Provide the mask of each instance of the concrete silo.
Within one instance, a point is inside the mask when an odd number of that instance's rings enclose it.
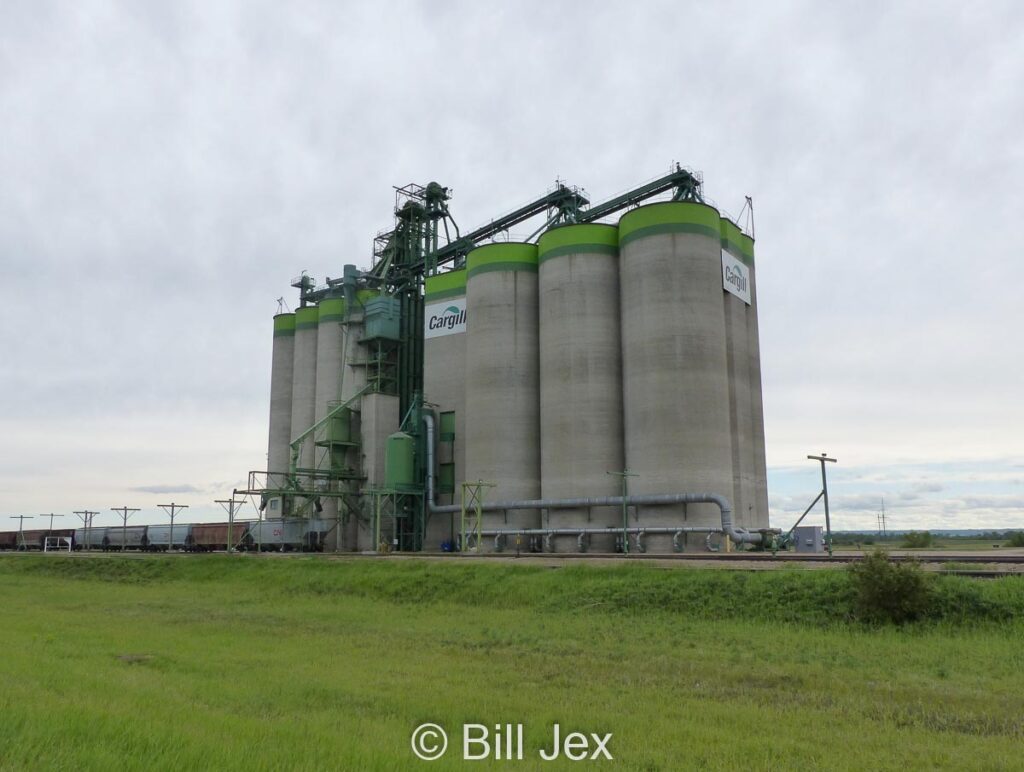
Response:
[[[638,494],[685,492],[733,495],[732,450],[719,212],[708,205],[686,202],[666,202],[638,207],[624,214],[619,223],[625,458],[626,466],[638,476],[630,480],[630,490]],[[648,508],[638,513],[638,525],[718,525],[721,519],[715,505],[694,504],[688,506]],[[651,551],[671,552],[671,536],[650,536],[647,546]]]
[[[622,491],[620,479],[607,473],[623,471],[622,382],[619,305],[618,229],[614,225],[580,224],[551,228],[538,242],[541,463],[541,490],[543,498],[563,498],[616,496]],[[551,509],[548,524],[553,528],[576,526],[591,527],[622,526],[619,508]],[[577,552],[579,547],[576,536],[555,536],[550,542],[555,551]],[[614,535],[592,536],[588,550],[606,552],[614,550]]]
[[[739,243],[741,250],[747,259],[749,271],[751,303],[747,315],[748,335],[749,373],[751,397],[751,406],[752,440],[754,460],[754,487],[753,510],[756,520],[749,525],[756,528],[769,528],[769,520],[766,463],[766,451],[758,322],[758,301],[753,239],[744,234],[740,234]]]
[[[346,309],[344,298],[325,298],[319,302],[316,355],[317,359],[315,386],[315,423],[319,423],[340,400],[346,338],[344,321]],[[348,446],[336,443],[349,440],[348,433],[336,431],[335,424],[346,429],[348,421],[341,418],[317,433],[314,464],[317,469],[325,472],[332,468],[337,457],[343,457]],[[325,548],[331,550],[338,549],[342,541],[337,525],[339,521],[338,502],[336,498],[328,496],[321,499],[322,510],[317,517],[328,524],[329,531],[325,543]]]
[[[504,243],[479,246],[467,255],[466,480],[491,482],[496,486],[485,491],[487,500],[536,499],[540,493],[537,259],[537,245],[520,243]],[[537,510],[519,510],[485,515],[484,529],[507,528],[538,528],[541,520]]]
[[[295,315],[291,313],[275,315],[273,322],[273,338],[267,471],[268,475],[267,487],[272,489],[284,487],[290,459],[289,451],[292,402],[295,331]],[[268,516],[280,516],[282,509],[281,497],[274,496],[267,503]]]
[[[314,425],[316,411],[315,404],[319,308],[313,305],[298,308],[295,314],[294,362],[293,369],[292,402],[290,429],[292,442]],[[314,448],[313,439],[310,435],[302,444],[299,456],[298,467],[308,469],[314,466]],[[309,481],[300,475],[299,479],[302,487],[309,487]]]
[[[737,225],[722,217],[721,222],[722,274],[729,386],[730,422],[732,443],[733,489],[731,494],[736,525],[749,528],[755,524],[755,465],[753,441],[753,423],[748,322],[751,301],[748,259],[741,245],[742,233]]]
[[[456,504],[460,503],[461,483],[465,479],[466,429],[466,332],[467,324],[466,301],[466,270],[459,270],[428,277],[425,281],[424,308],[424,399],[437,411],[435,487],[437,503]],[[445,540],[455,541],[459,528],[456,516],[439,514],[428,518],[425,549],[436,551]]]

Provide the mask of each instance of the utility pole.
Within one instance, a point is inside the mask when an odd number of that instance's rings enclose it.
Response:
[[[24,519],[33,519],[33,516],[28,516],[20,515],[18,516],[11,516],[11,519],[19,519],[19,548],[24,548],[23,523]]]
[[[99,514],[97,511],[82,510],[73,512],[82,521],[85,534],[85,543],[84,548],[87,550],[91,550],[91,546],[90,533],[92,520],[94,515]]]
[[[830,558],[833,554],[830,521],[830,513],[827,486],[826,467],[825,462],[836,463],[837,459],[828,457],[824,450],[819,456],[807,455],[807,459],[819,461],[821,466],[822,484],[822,494],[826,520],[827,548]]]
[[[111,508],[111,510],[122,515],[123,522],[122,529],[122,535],[121,550],[122,552],[126,551],[127,546],[126,535],[126,526],[127,520],[130,516],[130,514],[141,510],[138,508],[129,508],[126,506],[121,508]]]
[[[221,505],[229,514],[229,518],[226,548],[229,553],[235,551],[232,536],[233,525],[235,513],[246,503],[245,499],[236,500],[233,493],[231,499],[227,500],[215,500],[215,502]]]
[[[61,514],[55,514],[51,512],[48,515],[42,514],[38,516],[43,517],[49,517],[50,519],[49,528],[44,538],[43,547],[44,551],[46,550],[47,540],[52,536],[53,524],[53,517],[61,517],[65,515]]]
[[[42,514],[38,516],[43,517],[49,517],[50,519],[48,534],[53,531],[53,517],[61,517],[65,515],[59,514],[50,513],[48,514]]]
[[[623,533],[623,553],[628,555],[629,551],[628,530],[628,506],[627,502],[628,496],[628,478],[640,476],[631,472],[628,468],[620,472],[606,472],[606,474],[621,477],[622,483],[622,511]]]
[[[174,548],[173,533],[174,521],[176,512],[183,509],[188,508],[188,505],[178,505],[173,502],[168,505],[157,505],[170,515],[170,529],[168,547],[168,551],[172,551]]]

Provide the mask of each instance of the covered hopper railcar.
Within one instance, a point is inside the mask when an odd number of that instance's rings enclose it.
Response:
[[[236,522],[232,524],[225,523],[208,523],[191,525],[190,530],[185,542],[185,549],[194,552],[223,551],[229,549],[237,549],[245,540],[249,524],[245,522]]]
[[[173,535],[171,525],[149,525],[147,533],[147,550],[152,551],[158,551],[165,552],[169,550],[181,550],[186,549],[193,525],[185,523],[176,523],[173,527]]]
[[[74,549],[79,550],[85,549],[96,550],[103,549],[107,528],[105,527],[91,527],[87,529],[83,528],[75,528],[74,537]]]
[[[113,526],[106,529],[106,533],[102,543],[102,549],[109,551],[142,550],[146,549],[147,543],[147,526],[133,526],[123,527]]]
[[[329,530],[326,523],[319,521],[309,521],[301,519],[274,519],[251,524],[241,548],[252,551],[272,551],[279,552],[302,551],[322,551],[326,536]]]

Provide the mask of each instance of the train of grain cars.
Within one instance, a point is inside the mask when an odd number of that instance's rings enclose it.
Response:
[[[231,524],[229,538],[229,523],[179,524],[171,525],[105,526],[72,529],[32,530],[0,532],[0,550],[44,550],[47,537],[51,538],[49,549],[67,549],[68,538],[74,550],[86,549],[108,551],[158,551],[176,550],[194,552],[221,551],[231,548],[246,551],[323,551],[324,538],[331,525],[321,521],[301,520],[267,520],[263,521],[242,521]]]

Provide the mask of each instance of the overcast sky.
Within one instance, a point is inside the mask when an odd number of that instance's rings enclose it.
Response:
[[[194,519],[214,519],[215,503],[265,464],[272,317],[294,274],[340,275],[344,263],[368,264],[373,235],[392,224],[393,185],[436,180],[454,189],[453,214],[466,230],[545,192],[558,178],[583,187],[596,202],[665,172],[674,160],[704,175],[706,194],[727,213],[738,214],[746,194],[754,198],[768,463],[773,526],[788,526],[817,493],[821,479],[806,454],[825,450],[841,460],[832,472],[835,527],[874,527],[883,496],[891,528],[1024,526],[1024,358],[1019,227],[1024,206],[1024,6],[1011,2],[828,3],[538,2],[65,2],[5,0],[0,12],[0,516],[97,509],[112,523],[111,506],[141,507],[137,522],[160,522],[159,503],[187,503]]]

